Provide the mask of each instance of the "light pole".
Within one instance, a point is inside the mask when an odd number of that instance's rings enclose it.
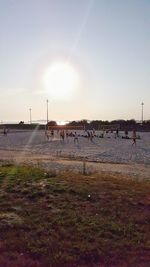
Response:
[[[29,109],[30,115],[30,125],[32,122],[32,118],[31,113],[32,109],[31,108]]]
[[[142,106],[141,115],[141,122],[143,126],[143,111],[144,107],[143,109],[144,103],[142,101],[141,106]]]
[[[49,116],[48,111],[48,106],[49,102],[47,98],[46,102],[47,106],[47,124],[48,122],[48,114]]]

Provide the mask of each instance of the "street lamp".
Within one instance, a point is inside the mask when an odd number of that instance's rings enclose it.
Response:
[[[30,115],[30,125],[32,122],[32,118],[31,113],[32,109],[31,108],[29,109]]]
[[[144,103],[142,101],[141,106],[142,106],[141,115],[141,122],[143,126],[143,109]]]
[[[46,100],[47,106],[47,124],[48,122],[48,114],[49,116],[48,111],[48,103],[49,103],[48,99]]]

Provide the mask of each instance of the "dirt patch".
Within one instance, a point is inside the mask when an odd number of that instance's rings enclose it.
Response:
[[[2,229],[6,228],[11,227],[11,228],[15,226],[19,226],[23,225],[23,219],[15,213],[11,212],[3,212],[1,213],[0,214],[0,229]]]
[[[11,164],[13,163],[18,164],[24,164],[37,166],[49,171],[49,170],[57,172],[57,173],[61,171],[73,171],[82,173],[83,172],[83,168],[84,160],[80,160],[67,158],[50,156],[42,154],[34,154],[28,151],[24,152],[22,155],[20,151],[3,150],[0,150],[0,155],[1,165],[6,163]],[[125,174],[128,176],[132,177],[132,179],[148,179],[149,181],[150,175],[149,177],[150,171],[150,167],[149,165],[133,163],[117,163],[99,162],[95,162],[88,160],[89,161],[85,161],[86,166],[86,172],[88,173],[101,172],[118,173]]]

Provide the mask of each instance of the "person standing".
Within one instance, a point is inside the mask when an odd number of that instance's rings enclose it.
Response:
[[[3,132],[6,137],[8,132],[6,126],[4,126],[4,131]]]
[[[116,132],[116,136],[118,139],[119,135],[119,129],[117,127]]]
[[[134,128],[132,135],[132,139],[133,141],[132,146],[135,145],[136,147],[136,130]]]
[[[128,139],[128,130],[126,128],[125,133],[125,138]]]
[[[78,136],[76,132],[75,131],[74,138],[74,143],[78,143]]]

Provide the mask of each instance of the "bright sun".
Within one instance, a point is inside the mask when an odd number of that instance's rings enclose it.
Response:
[[[44,74],[44,82],[45,88],[47,92],[51,96],[55,98],[62,98],[67,99],[65,98],[70,98],[76,90],[78,86],[78,76],[76,72],[71,65],[67,63],[56,62],[52,64],[51,64]]]

